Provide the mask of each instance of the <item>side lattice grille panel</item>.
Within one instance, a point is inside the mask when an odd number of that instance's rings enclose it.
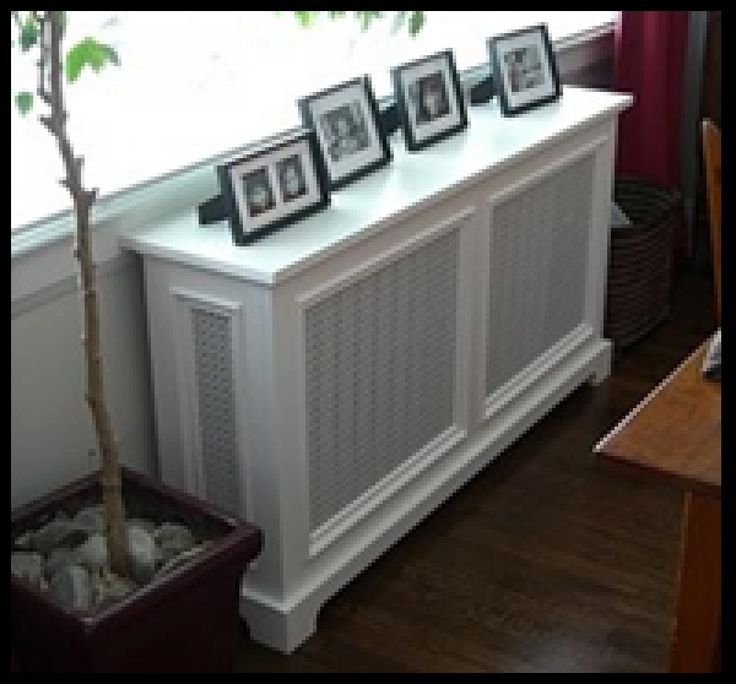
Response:
[[[204,491],[206,499],[235,515],[240,513],[238,466],[232,355],[231,320],[228,316],[194,308],[192,312],[198,406]]]
[[[489,310],[488,322],[486,392],[488,396],[521,371],[583,321],[584,313],[586,270],[591,210],[593,159],[590,155],[492,208]]]
[[[455,369],[457,235],[456,229],[317,303],[305,312],[305,352],[309,479],[310,524],[313,531],[453,424]]]

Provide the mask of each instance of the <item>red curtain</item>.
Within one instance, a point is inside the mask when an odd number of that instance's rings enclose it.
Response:
[[[688,11],[621,11],[616,28],[615,40],[614,85],[616,90],[634,94],[634,104],[620,117],[616,169],[618,175],[632,176],[671,189],[681,189],[681,119],[683,104],[683,78],[688,29]],[[672,234],[672,267],[677,272],[684,264],[687,252],[687,239],[684,218],[681,212]]]
[[[620,119],[617,161],[617,173],[635,176],[671,188],[680,188],[680,148],[684,61],[687,41],[688,11],[622,11],[616,28],[615,47],[614,86],[616,90],[634,93],[634,104]]]

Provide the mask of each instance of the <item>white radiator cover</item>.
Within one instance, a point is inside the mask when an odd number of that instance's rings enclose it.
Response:
[[[227,226],[199,227],[194,210],[123,238],[124,245],[144,255],[161,473],[167,482],[201,495],[263,528],[264,552],[244,578],[241,610],[255,639],[289,653],[313,632],[323,603],[583,381],[604,379],[610,370],[610,343],[602,337],[611,189],[617,114],[632,102],[628,96],[567,87],[561,101],[512,119],[502,119],[495,103],[471,109],[469,129],[419,153],[406,153],[401,139],[394,140],[393,164],[333,194],[331,207],[248,247],[233,247]]]

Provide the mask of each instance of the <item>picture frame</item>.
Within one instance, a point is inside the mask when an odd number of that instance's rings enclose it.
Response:
[[[562,92],[557,64],[546,24],[541,24],[487,39],[494,84],[499,98],[501,111],[504,116],[513,116],[528,110],[551,102],[559,98]]]
[[[330,190],[336,190],[389,163],[392,158],[390,147],[380,122],[378,106],[374,95],[369,77],[365,75],[334,86],[314,94],[298,99],[298,106],[304,126],[313,129],[326,167]]]
[[[466,128],[468,124],[467,112],[462,90],[452,50],[448,49],[395,67],[391,71],[397,108],[408,151],[417,151],[446,138]]]
[[[218,166],[217,170],[223,206],[228,217],[235,245],[246,245],[327,206],[330,200],[326,173],[314,132],[307,129],[303,129],[263,146],[241,157]]]

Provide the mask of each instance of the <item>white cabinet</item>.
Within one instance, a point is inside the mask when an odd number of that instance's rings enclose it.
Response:
[[[602,335],[611,191],[617,115],[631,103],[630,96],[568,87],[559,101],[512,119],[501,118],[495,102],[470,109],[469,129],[418,153],[407,153],[398,134],[392,164],[333,194],[331,207],[246,248],[233,246],[227,225],[198,226],[195,209],[122,237],[124,245],[144,256],[160,467],[165,481],[205,497],[262,527],[265,537],[264,553],[244,578],[241,609],[255,639],[291,652],[315,629],[318,611],[326,600],[503,450],[579,384],[609,374],[611,345]]]

